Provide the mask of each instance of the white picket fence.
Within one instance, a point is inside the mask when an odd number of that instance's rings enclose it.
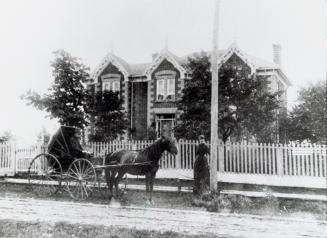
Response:
[[[15,173],[15,169],[14,171],[15,165],[15,148],[12,144],[8,143],[1,143],[0,146],[0,175],[4,175],[13,176]]]
[[[219,150],[218,171],[218,180],[223,182],[240,183],[261,184],[279,186],[289,186],[319,188],[327,188],[327,181],[326,177],[327,171],[326,151],[327,149],[325,145],[306,144],[271,144],[249,143],[244,142],[240,143],[222,143],[218,146]],[[197,141],[178,140],[178,147],[179,152],[177,156],[165,153],[160,162],[160,168],[158,176],[169,178],[192,179]],[[10,176],[20,172],[26,172],[31,159],[41,152],[47,149],[43,146],[33,146],[29,148],[22,148],[9,144],[0,144],[0,176],[6,175]],[[122,149],[134,150],[138,151],[144,149],[155,141],[113,141],[108,143],[92,143],[87,146],[95,157],[99,157],[104,158],[108,153]]]

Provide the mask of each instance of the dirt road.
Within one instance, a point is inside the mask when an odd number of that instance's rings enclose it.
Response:
[[[323,222],[276,218],[211,213],[198,211],[194,212],[190,211],[132,207],[120,207],[118,204],[106,205],[59,201],[30,199],[12,198],[0,198],[0,219],[10,219],[28,221],[35,221],[56,222],[63,221],[72,223],[76,223],[123,227],[128,228],[134,227],[138,229],[165,231],[172,231],[193,234],[200,234],[211,233],[219,235],[225,235],[229,237],[323,237],[327,237],[327,222]]]

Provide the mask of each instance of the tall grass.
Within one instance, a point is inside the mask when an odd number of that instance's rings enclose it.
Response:
[[[281,199],[277,198],[268,192],[265,197],[259,198],[251,198],[240,195],[230,195],[215,193],[207,193],[193,200],[193,206],[203,207],[212,212],[241,213],[257,215],[284,216],[303,218],[311,218],[325,220],[327,219],[327,202],[315,201],[307,201],[296,199]]]

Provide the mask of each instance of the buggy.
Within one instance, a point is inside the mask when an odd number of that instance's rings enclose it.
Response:
[[[30,163],[28,170],[28,182],[36,193],[40,195],[52,195],[58,192],[62,187],[66,187],[67,190],[72,198],[77,199],[84,199],[91,195],[95,187],[97,182],[95,166],[91,162],[90,158],[85,157],[81,158],[75,158],[72,154],[72,146],[70,142],[70,139],[75,133],[78,128],[67,126],[61,126],[55,134],[53,135],[48,144],[46,152],[37,155]],[[62,186],[64,181],[66,186]]]
[[[127,150],[113,151],[105,157],[107,164],[101,165],[94,163],[98,158],[93,158],[89,156],[84,156],[80,159],[73,156],[73,148],[70,139],[78,129],[74,127],[65,126],[61,126],[57,132],[52,137],[47,147],[47,151],[36,156],[31,162],[28,169],[28,181],[31,187],[37,194],[49,196],[58,192],[64,186],[72,198],[77,199],[85,199],[91,195],[95,189],[99,188],[102,193],[100,180],[97,180],[97,173],[105,170],[106,174],[107,184],[112,184],[112,179],[115,179],[116,190],[118,190],[118,183],[122,176],[126,173],[145,175],[145,171],[149,170],[147,173],[158,169],[161,156],[166,150],[177,155],[176,141],[163,137],[141,151],[137,153]],[[119,172],[118,179],[112,176]],[[151,179],[153,186],[154,173]],[[124,154],[124,159],[119,158]],[[88,155],[83,153],[78,153],[82,155]],[[134,173],[129,171],[134,169]],[[126,188],[126,179],[125,181],[125,190]],[[113,190],[111,185],[110,190]],[[64,181],[65,186],[62,185]]]

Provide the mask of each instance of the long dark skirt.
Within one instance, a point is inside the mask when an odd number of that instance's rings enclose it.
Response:
[[[205,156],[197,156],[194,165],[194,179],[193,194],[196,195],[201,195],[206,190],[209,185],[209,168],[207,160]]]

